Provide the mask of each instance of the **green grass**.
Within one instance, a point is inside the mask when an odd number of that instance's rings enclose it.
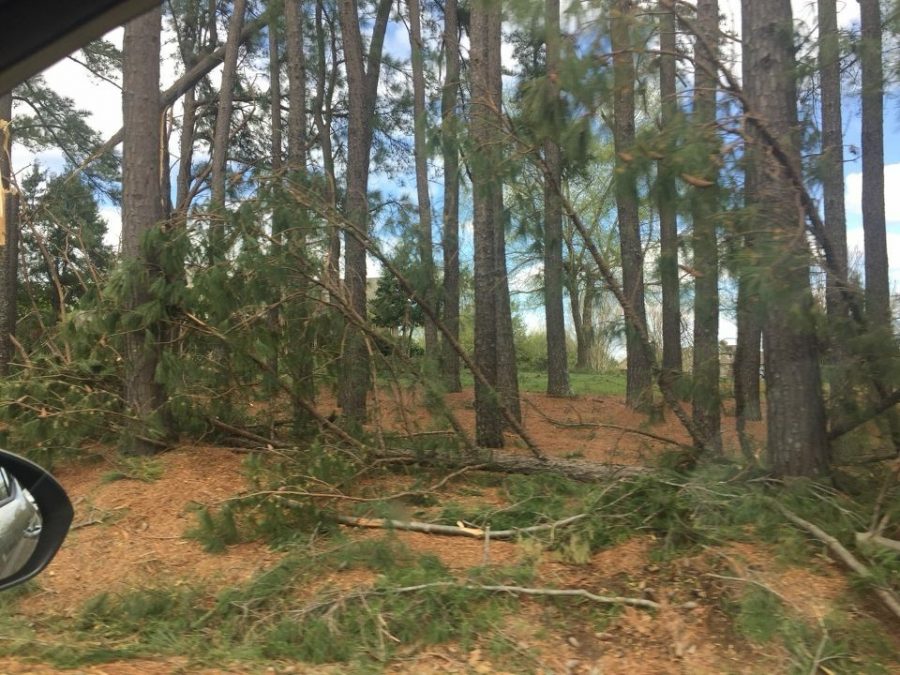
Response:
[[[626,389],[626,379],[624,371],[609,371],[600,373],[570,372],[569,377],[573,394],[581,396],[585,395],[606,396],[624,396]],[[541,393],[546,392],[547,384],[547,372],[520,370],[518,374],[520,390],[528,392]],[[473,378],[466,370],[462,375],[462,383],[464,387],[473,387]]]
[[[399,650],[455,641],[468,650],[518,606],[518,598],[445,584],[405,593],[396,589],[457,580],[435,556],[415,554],[389,533],[381,538],[350,542],[336,538],[336,546],[316,554],[301,546],[273,568],[242,585],[215,592],[201,586],[163,586],[95,596],[73,617],[42,618],[40,640],[34,640],[34,631],[26,617],[0,611],[0,625],[6,639],[0,642],[0,655],[42,660],[67,668],[121,659],[186,656],[192,665],[223,665],[237,661],[263,663],[276,658],[315,664],[333,662],[352,664],[346,671],[363,671],[391,659]],[[371,570],[375,582],[365,593],[327,589],[313,596],[306,591],[325,570],[360,570]],[[472,570],[459,581],[475,583],[528,583],[533,580],[529,568]]]

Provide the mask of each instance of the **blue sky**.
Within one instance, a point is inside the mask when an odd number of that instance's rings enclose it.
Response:
[[[60,93],[74,99],[79,106],[90,112],[93,124],[105,138],[121,127],[121,104],[118,90],[110,85],[90,78],[81,67],[70,61],[64,61],[46,71],[46,80]],[[888,218],[889,255],[894,289],[900,286],[900,139],[900,106],[897,98],[888,97],[885,112],[886,207]],[[851,251],[863,248],[859,192],[861,183],[859,158],[845,151],[846,160],[848,240]],[[58,170],[63,166],[60,152],[50,151],[35,156],[17,147],[12,154],[16,171],[24,171],[36,158],[46,169]],[[409,40],[405,24],[391,21],[386,36],[386,52],[395,58],[406,59],[409,54]],[[371,188],[395,194],[399,191],[415,199],[414,177],[402,180],[384,175],[373,166]],[[849,97],[845,109],[845,146],[859,146],[859,126],[858,101]],[[110,205],[103,205],[102,210],[110,225],[110,241],[117,241],[120,224],[119,210]],[[858,3],[853,0],[845,0],[841,8],[841,25],[850,26],[858,18]],[[735,10],[739,0],[721,0],[722,10],[726,17],[726,26],[738,27]],[[433,212],[438,223],[441,195],[439,181],[432,181]],[[164,62],[162,80],[165,87],[178,76],[172,66]],[[795,13],[800,17],[808,16],[810,3],[802,0],[794,0]],[[468,219],[462,214],[464,254],[472,249],[466,245]],[[121,28],[107,36],[113,41],[121,43]],[[439,177],[437,167],[433,166],[433,177]],[[509,60],[510,52],[508,46],[503,55]],[[540,320],[528,320],[533,325],[540,324]],[[729,327],[723,326],[723,335],[727,335]],[[219,74],[213,73],[214,81]]]

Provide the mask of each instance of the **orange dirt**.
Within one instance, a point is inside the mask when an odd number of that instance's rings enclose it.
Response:
[[[511,542],[492,542],[486,550],[483,541],[404,532],[392,533],[415,552],[434,554],[456,573],[481,565],[508,565],[524,559],[537,567],[542,587],[583,588],[594,593],[649,598],[664,605],[658,613],[627,608],[605,625],[580,625],[567,610],[576,600],[551,602],[523,599],[519,611],[494,628],[533,669],[561,673],[701,673],[782,671],[788,667],[787,655],[754,648],[734,633],[730,618],[722,611],[722,597],[740,592],[740,584],[713,576],[745,576],[771,588],[812,620],[819,619],[846,590],[845,578],[826,564],[813,571],[778,564],[773,552],[754,544],[732,543],[728,548],[666,563],[654,563],[651,554],[657,542],[645,534],[593,555],[585,565],[566,564],[557,556]],[[206,554],[198,543],[182,536],[195,522],[191,509],[199,505],[213,506],[246,489],[241,466],[243,455],[209,446],[181,447],[158,457],[164,471],[153,483],[130,479],[108,482],[103,479],[114,467],[115,456],[101,453],[99,461],[64,465],[56,473],[76,505],[75,527],[57,558],[38,581],[40,590],[19,601],[17,611],[35,621],[76,614],[86,601],[99,593],[190,582],[216,588],[239,583],[272,566],[281,558],[260,542],[234,546],[222,554]],[[689,440],[674,418],[645,429],[644,419],[613,398],[590,397],[559,399],[525,393],[523,411],[527,429],[549,455],[577,453],[593,460],[643,464],[668,447],[665,442],[601,425],[593,428],[566,426],[575,423],[608,424],[645,430],[683,443]],[[388,673],[501,673],[505,664],[492,661],[486,644],[467,650],[452,643],[422,650],[412,646],[384,669]],[[155,675],[164,673],[343,672],[341,667],[311,668],[299,663],[240,664],[224,669],[191,669],[186,660],[166,658],[157,661],[137,660],[82,667],[75,672],[93,675]],[[412,399],[401,405],[381,397],[387,428],[409,431],[434,429],[432,418]],[[328,570],[304,591],[304,599],[324,590],[347,591],[372,584],[375,575],[367,570]],[[503,506],[504,500],[494,489],[478,487],[477,495],[465,496],[465,475],[445,487],[456,498]],[[0,673],[49,675],[61,672],[47,666],[0,658]],[[449,405],[465,427],[473,428],[472,391],[448,396]],[[409,478],[369,479],[366,491],[398,492],[409,486]],[[352,530],[350,537],[385,537],[383,531]]]

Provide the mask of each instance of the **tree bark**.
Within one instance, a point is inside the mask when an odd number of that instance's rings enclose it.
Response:
[[[884,186],[884,146],[883,113],[884,85],[881,13],[879,0],[859,0],[861,31],[862,109],[862,206],[865,258],[865,303],[867,315],[872,325],[890,329],[891,321],[889,275],[886,235],[886,220]]]
[[[271,161],[272,169],[275,174],[280,173],[283,167],[283,123],[281,105],[282,101],[281,82],[281,59],[279,54],[278,33],[276,25],[270,24],[267,33],[269,56],[269,87],[271,103]]]
[[[305,183],[307,178],[308,141],[307,136],[307,73],[304,34],[304,12],[301,0],[287,0],[285,6],[287,64],[289,88],[288,135],[288,180],[292,182]],[[302,274],[290,274],[288,280],[291,292],[295,292],[299,298],[286,308],[287,327],[285,331],[289,338],[303,344],[310,344],[314,341],[310,331],[310,308],[305,298],[308,294],[309,280]],[[316,391],[312,352],[309,348],[290,349],[289,367],[294,389],[300,398],[315,400]],[[309,215],[306,209],[298,205],[291,212],[291,230],[284,234],[284,242],[295,255],[301,256],[305,255],[309,225]],[[295,406],[294,415],[299,430],[310,422],[309,414],[299,406]]]
[[[499,188],[496,171],[496,128],[493,122],[499,102],[494,94],[490,69],[492,42],[489,35],[492,9],[487,2],[479,1],[472,4],[470,19],[470,67],[472,92],[470,106],[470,137],[473,155],[470,160],[473,196],[474,266],[475,306],[475,360],[477,367],[484,373],[487,383],[475,383],[476,441],[479,446],[496,448],[503,447],[503,425],[496,394],[491,388],[497,389],[498,351],[498,327],[497,286],[500,281],[496,264],[496,242],[495,230],[497,222],[494,212],[496,205],[494,194]]]
[[[316,50],[317,56],[316,94],[312,110],[317,130],[320,148],[323,158],[323,168],[325,176],[325,198],[327,205],[337,207],[335,166],[331,135],[332,113],[332,98],[337,77],[337,53],[335,31],[332,29],[330,42],[332,61],[330,74],[328,71],[326,53],[326,33],[323,21],[323,0],[316,0],[315,19]],[[341,247],[340,228],[332,223],[328,228],[328,250],[325,266],[325,273],[329,289],[338,289],[340,285],[340,267]]]
[[[807,476],[822,473],[828,469],[828,447],[815,332],[814,302],[809,281],[809,254],[803,215],[799,209],[796,192],[782,167],[756,152],[754,168],[754,197],[758,219],[756,244],[765,269],[757,268],[762,308],[766,382],[768,462],[776,475]],[[793,24],[790,0],[742,0],[743,34],[754,38],[744,43],[743,59],[746,65],[745,94],[754,114],[766,120],[769,129],[779,140],[797,171],[800,164],[794,71]]]
[[[493,202],[492,213],[495,243],[493,264],[497,281],[494,289],[496,294],[497,350],[497,388],[505,406],[519,423],[522,419],[521,408],[518,386],[517,368],[506,258],[506,220],[504,202],[502,169],[503,165],[503,147],[500,140],[506,134],[502,110],[502,68],[501,57],[502,35],[502,0],[489,3],[488,21],[489,59],[489,79],[492,105],[492,118],[491,123],[494,128],[492,140],[496,152],[494,168],[497,173],[496,189],[492,193]]]
[[[551,396],[568,396],[572,393],[569,381],[563,297],[562,212],[557,186],[562,184],[562,156],[558,141],[558,131],[561,124],[559,83],[561,54],[560,49],[560,0],[545,0],[545,42],[548,86],[552,89],[552,109],[549,113],[552,119],[550,127],[555,132],[544,143],[544,156],[548,169],[545,181],[557,184],[544,186],[544,283],[548,376],[547,394]]]
[[[719,382],[720,376],[718,333],[719,314],[718,267],[716,212],[718,208],[718,139],[716,133],[716,71],[718,59],[719,29],[718,0],[697,0],[697,26],[701,33],[695,43],[694,106],[694,122],[699,128],[707,159],[705,168],[697,173],[714,185],[705,188],[693,187],[691,194],[693,229],[692,244],[694,252],[694,267],[698,273],[695,277],[694,307],[692,412],[695,425],[707,435],[705,439],[708,448],[715,451],[721,449],[721,427]]]
[[[298,177],[305,174],[307,154],[306,141],[307,118],[306,109],[306,64],[303,29],[303,12],[300,0],[286,0],[285,10],[287,65],[289,89],[288,98],[289,109],[288,114],[288,162],[290,172]]]
[[[186,91],[182,104],[183,110],[181,132],[179,142],[179,168],[176,180],[176,200],[175,209],[187,211],[192,177],[193,163],[193,152],[197,107],[194,86]]]
[[[596,333],[594,311],[596,292],[595,280],[590,276],[586,276],[583,300],[581,326],[582,324],[582,340],[578,347],[578,362],[584,370],[595,372],[598,364],[594,354],[596,339]]]
[[[681,373],[683,368],[681,340],[681,316],[678,260],[677,193],[675,178],[668,157],[658,161],[656,186],[660,228],[660,245],[659,272],[662,294],[662,339],[663,343],[662,368],[673,373]],[[661,105],[660,125],[664,133],[674,133],[674,126],[678,113],[676,94],[676,62],[675,55],[677,47],[675,12],[670,0],[658,0],[658,10],[660,17],[660,51],[659,70]]]
[[[459,341],[460,270],[459,259],[459,158],[457,135],[459,119],[457,113],[460,66],[458,12],[457,0],[446,0],[444,32],[445,66],[445,79],[442,90],[441,108],[442,120],[441,138],[444,176],[443,226],[442,231],[443,263],[443,320],[455,340]],[[442,368],[445,385],[450,392],[462,391],[459,357],[448,341],[444,339],[442,353]]]
[[[225,210],[228,150],[230,142],[233,107],[233,97],[236,80],[237,62],[240,44],[240,35],[243,28],[246,0],[234,0],[233,11],[229,24],[225,47],[224,60],[213,141],[211,152],[211,207],[214,213],[210,226],[210,239],[212,260],[218,260],[224,253]]]
[[[368,233],[368,181],[374,110],[381,62],[381,56],[391,0],[380,0],[367,59],[364,54],[356,0],[339,0],[339,17],[343,38],[348,94],[348,131],[345,211],[347,219],[364,238]],[[343,366],[340,401],[345,417],[358,422],[365,420],[369,385],[369,358],[363,334],[348,323],[342,358]],[[352,310],[360,317],[367,316],[366,279],[366,252],[362,239],[347,234],[345,238],[345,287]]]
[[[824,203],[824,217],[830,246],[834,254],[834,270],[830,265],[826,272],[826,299],[827,313],[830,321],[847,319],[846,304],[841,300],[839,287],[847,284],[847,255],[843,139],[843,126],[841,106],[841,65],[836,0],[818,0],[819,50],[818,54],[821,88],[821,99],[822,131],[820,166]]]
[[[631,24],[635,19],[636,8],[633,0],[616,0],[610,23],[614,70],[614,144],[616,155],[616,174],[615,179],[624,295],[635,313],[636,320],[646,327],[643,262],[637,192],[635,178],[625,159],[635,143],[635,92],[636,74],[631,39]],[[630,408],[649,411],[652,406],[652,378],[651,365],[633,328],[626,322],[626,357],[627,363],[626,402]]]
[[[158,252],[142,245],[144,235],[162,220],[162,199],[160,191],[160,174],[161,112],[159,106],[159,79],[161,12],[158,8],[126,24],[123,42],[123,120],[125,131],[122,166],[123,176],[122,252],[125,264],[132,264],[140,278],[130,281],[130,295],[125,299],[126,309],[133,311],[151,299],[150,288],[161,273],[158,263]],[[160,354],[159,323],[125,333],[125,405],[132,422],[123,441],[123,450],[135,454],[150,454],[160,450],[160,445],[150,440],[154,434],[154,423],[162,423],[161,410],[165,401],[163,390],[155,376]]]
[[[18,202],[12,180],[12,165],[11,158],[12,138],[9,125],[12,119],[12,94],[0,95],[0,267],[0,337],[0,376],[8,375],[11,362],[14,356],[12,336],[16,333],[17,311],[18,234]]]
[[[414,128],[414,152],[419,224],[418,240],[420,261],[424,283],[422,295],[432,308],[437,308],[434,266],[432,226],[432,213],[428,179],[426,131],[427,119],[424,65],[424,46],[422,38],[420,0],[407,0],[409,12],[409,22],[412,71]],[[425,355],[430,359],[436,359],[438,352],[438,334],[434,323],[427,319],[424,324],[425,344]]]

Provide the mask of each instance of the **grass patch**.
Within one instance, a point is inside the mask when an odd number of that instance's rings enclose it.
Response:
[[[164,470],[164,464],[157,458],[138,456],[118,456],[114,464],[114,468],[101,477],[101,483],[108,483],[123,480],[136,480],[149,483],[154,482],[163,476]]]
[[[120,594],[102,594],[90,600],[75,618],[56,620],[42,627],[42,640],[33,640],[34,633],[25,620],[0,614],[4,634],[17,636],[0,644],[1,654],[34,657],[66,668],[119,659],[187,656],[193,664],[222,664],[236,661],[295,660],[313,664],[341,662],[368,668],[391,659],[401,647],[412,645],[426,646],[453,640],[468,649],[518,605],[517,598],[454,586],[454,578],[435,556],[415,554],[389,534],[381,539],[341,543],[319,554],[294,554],[246,584],[214,594],[200,587],[164,587],[135,590]],[[339,570],[364,569],[373,572],[372,587],[343,591],[330,590],[311,595],[306,591],[324,569]],[[530,580],[529,572],[518,567],[507,570],[474,570],[465,581],[481,583],[522,583]]]

